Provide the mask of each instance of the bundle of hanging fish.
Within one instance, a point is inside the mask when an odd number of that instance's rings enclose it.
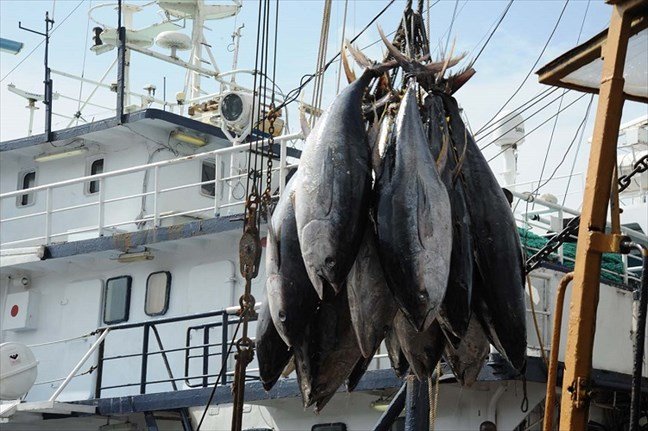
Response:
[[[269,222],[266,258],[266,300],[260,314],[256,343],[261,379],[267,390],[294,367],[306,407],[314,405],[318,412],[345,382],[349,391],[354,390],[383,340],[397,375],[412,373],[420,379],[430,378],[442,358],[451,368],[460,384],[469,385],[476,381],[491,344],[518,372],[524,372],[526,357],[526,328],[522,254],[513,214],[500,186],[463,122],[456,101],[451,95],[475,73],[471,66],[444,79],[446,69],[458,63],[460,58],[424,64],[407,58],[383,37],[393,60],[379,64],[373,63],[352,47],[347,47],[357,62],[366,68],[357,80],[345,60],[345,70],[352,83],[334,100],[307,137],[298,171],[288,183]],[[407,78],[402,92],[390,90],[388,70],[400,67]],[[371,87],[373,106],[366,107]]]

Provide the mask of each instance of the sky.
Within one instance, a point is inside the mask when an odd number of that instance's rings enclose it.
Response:
[[[562,0],[515,0],[508,13],[475,65],[477,73],[456,95],[473,130],[477,130],[495,114],[523,81],[525,76],[576,45],[594,36],[608,26],[611,8],[601,0],[569,0],[555,33],[536,66],[532,68],[548,38],[565,4]],[[94,9],[105,2],[85,0],[0,0],[0,37],[24,42],[23,52],[16,56],[0,52],[0,141],[26,136],[29,115],[25,100],[9,92],[6,86],[11,83],[24,90],[42,94],[43,68],[43,45],[27,56],[43,38],[37,35],[20,30],[18,24],[43,31],[45,11],[53,12],[56,23],[51,40],[50,63],[52,69],[99,80],[116,57],[116,50],[97,56],[88,49],[92,44],[91,29],[98,24],[88,21],[89,9],[96,21],[112,27],[116,25],[115,5]],[[551,120],[528,136],[520,147],[518,158],[518,182],[538,180],[544,163],[544,179],[555,171],[556,178],[568,174],[573,168],[576,173],[585,171],[597,100],[595,96],[587,118],[583,142],[575,132],[585,117],[590,95],[579,100],[561,113],[556,124]],[[277,35],[277,84],[285,93],[298,86],[301,76],[314,72],[322,22],[323,1],[280,0]],[[476,53],[509,1],[489,0],[430,0],[431,44],[445,46],[447,40],[455,41],[455,52]],[[243,24],[239,68],[254,68],[258,6],[256,1],[244,0],[241,13],[236,17],[206,23],[205,35],[221,71],[232,69],[231,36],[235,28]],[[163,80],[166,76],[168,100],[183,88],[184,72],[174,66],[133,52],[131,62],[131,90],[143,93],[146,85],[153,84],[158,88],[157,96],[162,97]],[[354,36],[386,5],[386,1],[350,0],[347,7],[346,39]],[[377,23],[388,33],[395,29],[406,1],[397,1],[355,43],[362,49],[378,40]],[[339,50],[343,28],[345,0],[333,0],[327,60]],[[69,97],[88,96],[93,89],[92,85],[54,75],[54,91]],[[533,72],[507,107],[515,108],[548,87],[538,83]],[[131,1],[143,9],[135,16],[134,27],[141,28],[162,20],[158,7],[148,2]],[[338,63],[334,63],[325,76],[323,106],[329,105],[336,93]],[[557,112],[560,99],[525,122],[526,130],[531,130]],[[566,203],[573,208],[579,208],[584,177],[573,179]],[[646,105],[626,102],[622,121],[628,121],[648,112]],[[78,102],[60,98],[55,103],[55,112],[71,117],[77,110]],[[111,115],[106,108],[89,106],[82,111],[83,119],[90,121]],[[114,107],[115,94],[101,88],[92,100],[103,107]],[[556,194],[561,202],[567,180],[549,182],[541,191]],[[376,43],[363,51],[371,58],[382,58],[384,45]],[[39,109],[34,122],[34,134],[43,130],[44,109]],[[571,92],[562,98],[562,108],[566,107],[581,94]],[[70,120],[54,116],[54,129],[66,128]],[[494,144],[483,150],[489,160],[500,151]],[[218,91],[216,84],[203,79],[205,90]],[[296,130],[298,123],[292,108],[290,114],[292,130]],[[310,101],[312,85],[305,88],[304,101]],[[489,136],[477,137],[480,146],[490,142]],[[496,173],[503,162],[495,158],[492,165]],[[116,72],[108,76],[107,82],[116,81]],[[520,186],[518,191],[531,190],[532,186]],[[183,32],[190,34],[189,26]]]

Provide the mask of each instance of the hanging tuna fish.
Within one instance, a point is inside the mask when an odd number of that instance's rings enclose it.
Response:
[[[388,147],[383,163],[381,175],[377,183],[377,228],[380,258],[388,284],[401,311],[417,330],[422,330],[429,326],[435,318],[445,294],[448,278],[452,245],[451,211],[448,195],[435,168],[435,162],[430,152],[417,105],[415,83],[411,82],[399,110],[394,129],[394,144]]]
[[[461,175],[464,181],[478,270],[481,277],[481,287],[473,292],[473,307],[485,329],[490,341],[507,360],[517,369],[523,371],[526,361],[526,315],[524,297],[524,276],[522,251],[513,214],[506,198],[487,162],[463,123],[457,103],[453,97],[444,96],[445,111],[449,117],[452,141],[459,154],[465,153],[465,161],[461,170]]]
[[[295,212],[300,246],[308,274],[320,298],[324,297],[325,285],[331,286],[336,293],[340,291],[355,260],[363,236],[368,214],[371,185],[370,154],[362,111],[362,98],[367,87],[373,78],[385,71],[383,66],[365,70],[362,76],[340,93],[332,104],[324,113],[308,137],[300,161],[300,180],[295,186]]]

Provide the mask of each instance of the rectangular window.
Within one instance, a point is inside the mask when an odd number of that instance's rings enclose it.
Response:
[[[36,173],[35,169],[30,171],[25,171],[20,173],[18,179],[18,190],[25,190],[36,186]],[[17,206],[21,207],[24,206],[28,206],[34,203],[34,193],[26,193],[28,194],[19,195],[17,199]]]
[[[167,311],[169,306],[169,302],[171,282],[171,273],[167,271],[159,271],[150,274],[147,279],[145,303],[145,313],[150,316],[164,315]]]
[[[311,431],[346,431],[347,429],[346,425],[343,423],[337,422],[339,423],[317,424],[312,426]]]
[[[105,324],[114,324],[127,321],[129,317],[129,312],[132,278],[129,276],[122,276],[113,278],[107,280],[104,295],[104,307],[103,320]]]
[[[87,175],[95,175],[100,174],[104,172],[104,158],[90,160],[87,171]],[[100,180],[93,180],[86,183],[86,194],[94,194],[99,192],[100,186]]]
[[[201,167],[201,182],[211,181],[215,181],[215,163],[210,161],[203,161]],[[212,197],[215,196],[215,183],[201,184],[201,194]]]

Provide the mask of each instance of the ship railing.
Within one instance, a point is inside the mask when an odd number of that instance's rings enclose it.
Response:
[[[233,383],[235,347],[231,338],[237,334],[236,328],[240,321],[238,314],[240,307],[234,306],[226,309],[196,314],[158,319],[135,323],[127,323],[105,326],[97,330],[97,360],[96,369],[95,398],[106,397],[109,390],[116,396],[123,396],[124,392],[144,394],[163,391],[199,388],[227,385]],[[382,345],[370,365],[369,369],[390,368],[390,363]],[[255,359],[247,368],[246,381],[254,381],[259,379],[259,368]],[[120,370],[134,370],[131,376],[116,381],[116,375],[124,374],[109,368],[112,364]],[[129,350],[129,346],[123,347],[125,337],[142,343],[136,351]],[[181,330],[185,332],[184,344],[178,347],[178,325],[181,325]],[[251,340],[255,339],[256,326],[253,322],[251,328]],[[176,341],[172,346],[166,346],[169,340]],[[153,362],[153,357],[160,357],[162,362],[157,361]],[[256,303],[255,310],[261,308],[261,303]],[[160,378],[160,374],[165,374],[165,378]],[[170,332],[162,333],[166,328]],[[162,390],[160,385],[167,385]],[[256,322],[256,317],[250,321]]]
[[[580,215],[579,211],[540,198],[534,197],[526,193],[513,192],[514,201],[513,205],[515,217],[519,227],[541,237],[548,239],[562,230],[571,219]],[[610,281],[616,281],[625,285],[639,283],[640,279],[641,265],[640,259],[632,255],[620,255],[619,258],[623,269],[610,269],[603,266],[601,270],[603,279]],[[557,263],[571,267],[575,264],[575,258],[565,253],[565,246],[561,245],[553,257]],[[648,244],[648,237],[643,233],[621,225],[621,232],[637,243]],[[537,252],[540,248],[526,242],[523,233],[521,237],[525,249],[530,254]],[[577,236],[570,236],[571,242],[576,244]]]
[[[221,162],[249,152],[250,143],[238,145],[177,158],[66,180],[0,194],[0,215],[4,205],[10,205],[22,196],[37,193],[45,195],[45,204],[43,210],[6,218],[0,218],[3,229],[9,229],[9,223],[25,220],[39,221],[29,232],[33,233],[38,231],[37,225],[42,228],[37,235],[0,243],[3,248],[25,245],[46,244],[65,241],[68,235],[95,232],[101,236],[124,227],[150,223],[159,228],[162,221],[171,217],[188,216],[199,218],[205,213],[220,214],[222,210],[237,207],[243,208],[244,202],[242,198],[237,199],[228,189],[235,180],[245,182],[248,172],[225,176],[221,170]],[[214,179],[165,187],[161,187],[162,169],[169,166],[193,162],[197,160],[206,160],[214,162]],[[214,185],[213,201],[207,206],[200,206],[178,211],[161,211],[161,196],[167,193],[190,189],[199,189],[206,185]],[[115,196],[106,197],[106,182],[110,179],[150,171],[152,171],[152,190]],[[114,203],[136,199],[143,199],[152,197],[152,214],[107,223],[106,219],[107,206]],[[279,164],[271,169],[272,176],[276,177],[277,189],[273,197],[278,197],[283,191],[289,170],[296,167],[297,163],[289,163],[288,142],[303,138],[300,132],[276,137],[274,141],[279,151],[278,158]],[[54,201],[54,190],[75,185],[84,185],[95,181],[99,190],[95,199],[91,202],[58,207]],[[60,213],[68,213],[70,219],[74,219],[74,211],[95,207],[95,225],[72,230],[66,228],[59,231],[53,231],[53,216]],[[251,146],[260,145],[267,151],[268,138],[254,141]],[[263,176],[267,176],[267,167],[263,166],[258,170]]]

